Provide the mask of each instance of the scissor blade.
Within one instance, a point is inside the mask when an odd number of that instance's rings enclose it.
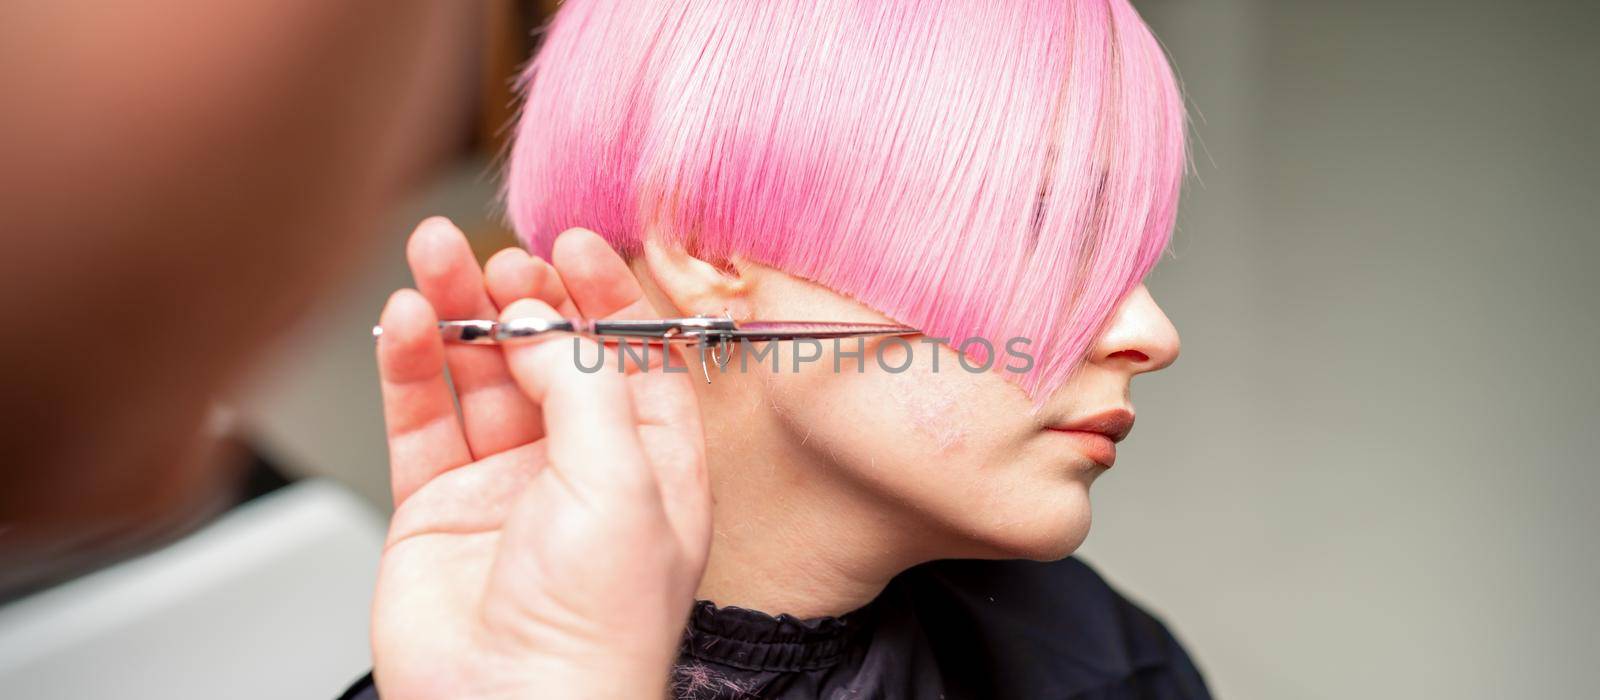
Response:
[[[801,338],[816,338],[820,339],[886,335],[907,335],[919,333],[916,328],[895,324],[839,322],[787,321],[752,321],[738,323],[737,330],[729,334],[733,337],[751,340],[785,340]]]

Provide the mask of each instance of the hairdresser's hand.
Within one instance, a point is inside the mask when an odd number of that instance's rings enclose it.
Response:
[[[622,260],[592,232],[567,233],[557,242],[554,267],[516,250],[491,258],[486,283],[459,231],[443,220],[429,220],[414,235],[407,250],[420,290],[396,292],[384,310],[378,347],[396,508],[381,566],[372,627],[376,680],[383,697],[661,697],[709,545],[709,505],[698,406],[685,373],[577,371],[569,338],[505,348],[443,345],[433,325],[437,318],[551,316],[577,313],[597,317],[648,317],[654,313]]]

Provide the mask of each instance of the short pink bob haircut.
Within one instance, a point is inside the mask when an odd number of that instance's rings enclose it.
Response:
[[[1034,369],[1011,376],[1038,406],[1074,372],[1121,298],[1144,279],[1170,240],[1185,163],[1185,112],[1179,88],[1161,46],[1126,0],[567,0],[552,21],[541,49],[523,77],[526,96],[509,161],[506,194],[510,218],[530,251],[548,257],[555,235],[574,225],[596,230],[628,257],[639,253],[645,232],[670,238],[708,261],[738,255],[834,289],[934,338],[986,338],[1002,355],[1007,338],[1026,337]]]

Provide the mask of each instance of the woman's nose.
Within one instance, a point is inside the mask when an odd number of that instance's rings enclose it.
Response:
[[[1156,303],[1146,287],[1142,283],[1127,295],[1119,305],[1105,331],[1098,340],[1091,355],[1091,361],[1100,365],[1119,369],[1132,375],[1159,370],[1170,365],[1176,360],[1180,350],[1180,338],[1172,323]]]

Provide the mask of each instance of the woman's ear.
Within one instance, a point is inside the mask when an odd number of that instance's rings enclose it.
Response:
[[[661,236],[648,236],[643,243],[644,261],[659,290],[678,310],[688,315],[722,315],[725,311],[737,318],[748,317],[748,297],[752,281],[744,274],[743,266],[731,263],[721,267],[693,255],[678,242]]]

